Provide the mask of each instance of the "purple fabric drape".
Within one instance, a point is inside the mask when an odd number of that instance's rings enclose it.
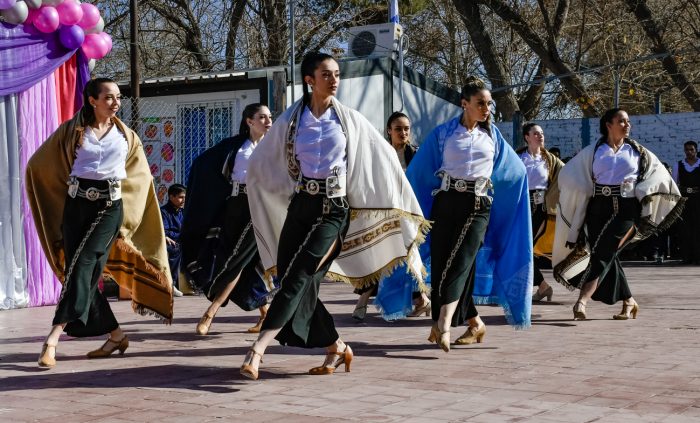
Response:
[[[38,148],[57,128],[59,124],[56,106],[56,91],[54,75],[50,74],[45,78],[19,94],[19,102],[20,165],[23,172],[26,167],[28,160]],[[48,305],[57,303],[61,290],[61,285],[54,274],[41,247],[27,197],[23,174],[22,193],[22,214],[24,218],[23,229],[24,227],[27,263],[27,284],[30,306]]]
[[[80,50],[76,54],[77,59],[76,86],[75,99],[75,103],[76,111],[82,107],[83,101],[83,91],[87,83],[90,79],[89,60]]]
[[[0,95],[5,95],[19,93],[31,87],[47,76],[74,54],[76,50],[66,50],[59,41],[58,31],[48,34],[41,33],[29,25],[11,25],[0,21]]]

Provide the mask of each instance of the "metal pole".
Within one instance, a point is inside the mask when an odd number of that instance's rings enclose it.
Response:
[[[295,100],[295,86],[296,82],[295,73],[295,35],[294,12],[294,0],[290,0],[289,12],[290,14],[290,49],[291,51],[290,56],[291,62],[290,66],[291,80],[291,104],[294,104]]]
[[[131,110],[131,125],[134,130],[137,130],[137,125],[139,118],[138,104],[140,96],[140,81],[139,62],[138,35],[138,0],[130,0],[130,84],[132,101]]]

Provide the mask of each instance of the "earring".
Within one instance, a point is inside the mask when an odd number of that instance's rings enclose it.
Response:
[[[96,105],[94,104],[91,105],[93,106],[91,107],[96,108]]]

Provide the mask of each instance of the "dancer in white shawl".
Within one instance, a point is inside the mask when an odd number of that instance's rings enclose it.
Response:
[[[243,376],[257,380],[259,363],[269,343],[276,338],[281,344],[308,348],[325,347],[328,353],[322,365],[311,369],[309,374],[331,374],[342,364],[348,372],[353,358],[352,350],[338,337],[332,317],[318,298],[320,283],[324,276],[348,282],[358,289],[373,284],[400,264],[407,263],[407,269],[421,282],[424,270],[417,249],[429,228],[393,149],[361,114],[342,105],[334,98],[340,81],[338,63],[328,54],[308,53],[302,63],[304,98],[279,117],[266,137],[266,141],[254,151],[248,171],[248,195],[259,252],[268,275],[277,274],[280,287],[272,302],[258,338],[249,351],[240,370]]]
[[[598,142],[585,148],[566,164],[559,175],[560,199],[553,254],[554,278],[569,289],[580,288],[579,298],[573,309],[575,320],[586,320],[586,302],[591,299],[611,305],[623,300],[622,311],[612,317],[617,320],[636,318],[639,308],[633,297],[618,257],[619,251],[631,242],[639,241],[667,229],[682,212],[684,200],[672,178],[654,154],[629,137],[631,126],[628,114],[623,110],[616,108],[607,111],[600,119],[600,131],[602,136]]]

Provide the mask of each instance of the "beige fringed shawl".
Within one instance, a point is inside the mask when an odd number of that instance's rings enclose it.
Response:
[[[592,144],[585,148],[565,165],[559,175],[560,194],[553,253],[554,277],[566,286],[565,270],[575,261],[585,268],[588,258],[588,250],[578,247],[575,251],[566,246],[567,242],[576,243],[585,220],[587,207],[594,190],[592,167],[595,149],[598,144]],[[626,139],[640,154],[640,173],[634,194],[642,206],[640,217],[635,226],[635,236],[628,242],[636,242],[667,229],[682,212],[684,200],[670,174],[656,156],[633,140]]]
[[[133,310],[142,315],[155,314],[169,322],[173,317],[172,284],[167,257],[163,225],[148,163],[140,140],[136,134],[118,119],[114,118],[115,125],[125,136],[128,146],[126,165],[127,178],[121,182],[124,217],[118,238],[110,252],[105,274],[131,292]],[[41,146],[29,160],[26,172],[26,187],[31,208],[41,245],[55,274],[63,283],[64,273],[64,255],[61,228],[69,175],[74,161],[76,148],[83,135],[84,127],[80,112],[70,120],[62,124]]]
[[[431,224],[423,216],[419,205],[394,150],[367,120],[358,112],[344,106],[333,98],[332,104],[339,118],[347,140],[347,197],[351,211],[350,225],[339,256],[331,266],[328,277],[347,282],[358,288],[372,284],[401,264],[406,262],[409,270],[421,284],[425,272],[418,251],[418,245],[423,242]],[[253,154],[248,169],[247,180],[249,203],[260,255],[268,276],[276,274],[277,247],[291,197],[295,188],[296,159],[286,141],[295,139],[290,130],[302,111],[301,102],[297,102],[280,116]]]

